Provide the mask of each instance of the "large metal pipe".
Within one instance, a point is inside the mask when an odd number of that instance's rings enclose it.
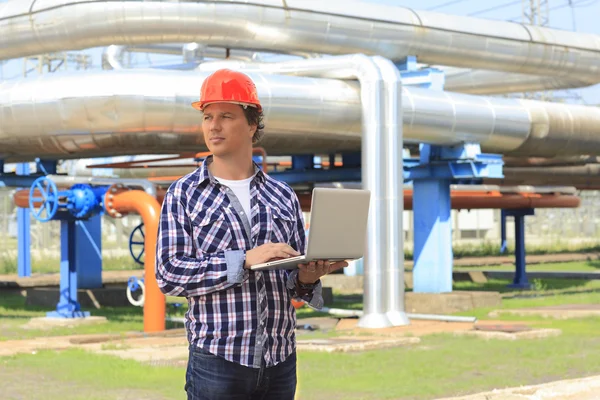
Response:
[[[594,190],[600,187],[600,164],[588,164],[584,165],[564,166],[516,167],[509,167],[504,169],[504,179],[487,180],[497,184],[521,184],[526,183],[540,185],[553,185],[562,184],[571,185],[581,189],[585,189]]]
[[[405,311],[404,259],[403,220],[403,158],[398,155],[403,155],[402,92],[401,76],[396,66],[388,60],[376,55],[373,60],[380,70],[385,84],[385,96],[384,113],[385,121],[384,128],[385,143],[384,148],[386,164],[384,177],[386,184],[385,189],[385,206],[387,211],[386,238],[385,248],[386,252],[386,259],[383,265],[385,282],[384,281],[386,308],[386,315],[392,325],[397,326],[410,324]]]
[[[531,92],[549,90],[556,90],[589,86],[589,81],[580,78],[576,76],[560,77],[556,76],[539,76],[528,74],[522,74],[497,71],[469,69],[465,68],[437,67],[445,73],[445,82],[444,87],[446,91],[465,93],[478,95],[495,94],[502,94],[524,92]]]
[[[52,52],[112,45],[133,45],[153,43],[198,42],[210,46],[262,49],[285,52],[300,51],[334,54],[363,53],[399,60],[409,55],[417,55],[422,63],[562,77],[575,76],[589,84],[600,82],[600,41],[597,35],[578,33],[508,22],[447,15],[401,7],[355,1],[287,0],[252,0],[241,3],[224,0],[187,2],[183,1],[143,2],[137,1],[24,0],[0,3],[0,60]]]
[[[108,214],[113,216],[133,212],[140,215],[144,224],[145,233],[144,238],[144,282],[145,288],[144,299],[144,332],[164,331],[166,311],[165,297],[158,287],[155,274],[156,242],[160,217],[160,205],[156,199],[144,191],[119,188],[115,185],[105,195],[104,205]]]
[[[212,47],[207,46],[197,43],[182,43],[180,44],[155,44],[131,46],[115,45],[108,46],[104,51],[102,56],[103,60],[103,65],[105,69],[123,69],[123,56],[125,52],[148,53],[157,54],[182,55],[182,63],[197,62],[197,63],[211,59],[225,59],[247,61],[263,61],[263,58],[277,56],[281,62],[284,58],[291,59],[317,57],[317,54],[300,53],[290,54],[279,54],[247,50]]]
[[[208,73],[193,71],[120,70],[48,75],[25,79],[0,82],[0,158],[8,162],[33,159],[37,157],[63,159],[125,154],[164,154],[206,150],[202,138],[199,116],[189,105],[198,95],[198,89]],[[450,145],[466,142],[479,142],[485,151],[519,155],[550,157],[598,153],[600,149],[600,108],[516,99],[493,98],[402,87],[403,138],[405,142],[422,142]],[[250,73],[256,82],[265,110],[266,134],[261,144],[269,154],[277,154],[355,151],[360,149],[362,124],[359,88],[355,82],[330,79],[278,75],[271,73]],[[265,64],[275,69],[279,63]]]

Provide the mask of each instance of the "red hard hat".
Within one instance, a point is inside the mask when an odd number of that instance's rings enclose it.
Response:
[[[208,76],[203,83],[200,92],[200,100],[191,104],[196,109],[202,111],[205,106],[212,103],[219,103],[221,102],[232,103],[256,107],[260,113],[262,109],[254,82],[246,75],[240,72],[227,69],[220,69]]]

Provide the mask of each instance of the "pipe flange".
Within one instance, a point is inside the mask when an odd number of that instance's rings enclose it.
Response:
[[[118,184],[114,184],[110,186],[106,192],[104,199],[104,206],[107,214],[114,218],[121,218],[129,214],[127,213],[122,213],[116,210],[113,206],[113,200],[115,196],[119,194],[130,190],[130,189],[119,183]]]

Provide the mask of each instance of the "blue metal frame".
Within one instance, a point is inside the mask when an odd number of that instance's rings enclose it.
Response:
[[[61,242],[65,240],[70,243],[75,247],[75,260],[78,277],[77,286],[83,289],[102,288],[102,251],[101,228],[101,215],[97,214],[86,220],[79,220],[75,222],[74,238],[65,238],[61,236]]]
[[[27,208],[17,208],[17,221],[18,229],[17,244],[18,248],[17,265],[18,277],[30,277],[32,272],[31,267],[31,227],[30,210]],[[25,176],[29,175],[29,163],[19,163],[16,167],[16,174],[20,176]]]
[[[531,289],[531,285],[528,280],[526,273],[526,261],[525,257],[526,253],[525,244],[525,216],[534,215],[534,209],[518,209],[516,210],[503,210],[506,216],[513,216],[515,221],[515,275],[512,284],[508,285],[508,287],[518,289]]]
[[[502,178],[502,155],[482,154],[478,144],[467,144],[450,147],[422,144],[418,164],[415,160],[405,163],[404,170],[405,181],[413,181],[414,252],[413,292],[439,293],[452,292],[452,274],[453,260],[450,185],[454,183],[478,183],[483,177]]]
[[[91,314],[86,311],[82,311],[78,299],[77,249],[75,237],[76,237],[76,222],[73,218],[72,220],[61,220],[61,238],[68,238],[65,240],[61,240],[60,286],[60,297],[55,311],[46,313],[48,317],[69,318],[78,318],[87,317]]]

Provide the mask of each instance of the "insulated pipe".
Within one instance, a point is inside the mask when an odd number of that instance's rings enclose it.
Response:
[[[261,52],[256,51],[213,47],[209,47],[198,43],[182,43],[180,44],[156,44],[132,46],[114,45],[108,46],[104,51],[103,58],[106,62],[105,67],[117,70],[123,69],[122,59],[124,51],[131,52],[160,54],[179,55],[183,55],[183,62],[199,61],[205,58],[228,59],[246,61],[262,61],[263,56],[275,55],[281,57],[285,56],[288,58],[308,58],[320,56],[317,54],[301,53],[291,54],[284,54]]]
[[[387,223],[385,223],[387,232],[385,245],[387,256],[385,261],[381,266],[385,282],[385,287],[386,314],[392,325],[397,326],[410,324],[405,312],[404,257],[403,222],[403,160],[401,156],[403,152],[402,95],[402,88],[400,72],[392,62],[376,55],[373,60],[380,70],[385,83],[384,128],[385,143],[384,147],[386,162],[384,179],[387,184],[384,190],[387,213]]]
[[[156,245],[160,215],[160,206],[157,200],[144,191],[125,189],[121,186],[115,185],[106,192],[104,205],[108,214],[114,217],[131,212],[137,212],[142,218],[145,231],[144,248],[145,252],[144,269],[145,300],[143,313],[144,317],[144,332],[165,331],[166,301],[165,296],[160,290],[156,281],[155,272]]]
[[[357,1],[288,0],[212,1],[161,1],[143,2],[137,1],[23,0],[0,3],[0,60],[53,52],[111,45],[133,45],[153,43],[198,42],[209,46],[232,47],[286,52],[299,51],[333,54],[364,53],[370,55],[376,54],[398,61],[412,54],[419,55],[419,62],[426,63],[564,77],[574,76],[591,84],[599,82],[600,58],[600,41],[596,35],[578,33],[508,22],[447,15],[401,7]]]
[[[8,162],[26,161],[39,157],[50,159],[63,159],[125,154],[163,154],[205,150],[198,113],[188,105],[198,97],[198,91],[207,72],[185,71],[122,70],[64,74],[48,74],[33,78],[0,82],[0,158]],[[467,142],[480,142],[483,151],[544,157],[600,153],[600,108],[513,99],[482,97],[409,87],[402,87],[403,138],[405,143],[422,142],[443,145],[452,145]],[[362,124],[359,86],[354,82],[320,78],[312,78],[275,74],[286,73],[285,66],[325,59],[297,60],[292,64],[284,63],[266,64],[220,63],[224,66],[265,69],[261,72],[248,72],[256,83],[265,111],[266,135],[260,142],[270,155],[297,153],[360,151]],[[215,68],[214,63],[204,63],[201,68]],[[348,77],[342,70],[336,75]]]
[[[434,67],[443,71],[445,76],[444,89],[451,92],[456,92],[479,95],[494,94],[502,94],[522,92],[531,92],[547,90],[556,90],[589,86],[589,81],[577,77],[539,76],[528,74],[521,74],[498,71],[482,70],[478,70],[463,68],[450,68],[434,66]]]

